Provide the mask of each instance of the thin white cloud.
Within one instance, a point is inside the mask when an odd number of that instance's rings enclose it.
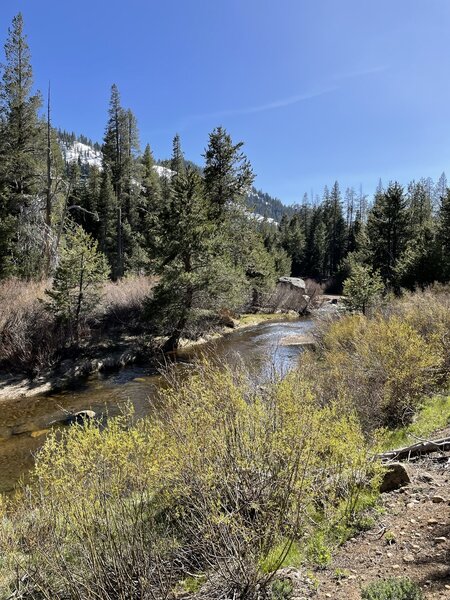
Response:
[[[214,118],[214,119],[232,116],[249,115],[294,105],[313,98],[319,97],[332,92],[339,88],[336,86],[331,86],[320,90],[301,94],[274,101],[269,103],[250,107],[246,107],[234,109],[229,109],[212,113],[207,113],[195,115],[191,115],[188,119],[193,120],[207,119]]]
[[[192,121],[208,119],[218,119],[228,117],[254,114],[283,108],[294,105],[329,94],[339,89],[338,83],[319,89],[267,103],[255,106],[232,109],[227,109],[220,111],[210,113],[206,113],[188,116],[184,125]],[[370,75],[380,73],[385,71],[389,68],[385,66],[377,66],[362,70],[338,74],[333,78],[336,82]]]
[[[376,66],[363,69],[342,73],[338,73],[332,78],[337,81],[341,81],[347,79],[351,79],[363,77],[372,75],[384,72],[388,70],[390,66],[384,65],[380,65]]]

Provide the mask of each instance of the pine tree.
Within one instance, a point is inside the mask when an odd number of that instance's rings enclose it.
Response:
[[[219,219],[229,203],[241,203],[250,189],[254,179],[254,175],[249,162],[241,150],[243,143],[233,144],[230,136],[223,127],[218,127],[209,135],[209,143],[204,155],[205,160],[204,177],[204,183],[205,193],[210,205],[210,214],[212,219]]]
[[[116,215],[115,248],[113,266],[113,277],[117,278],[123,275],[124,267],[123,244],[123,197],[122,193],[124,169],[123,168],[123,146],[124,112],[120,100],[120,95],[117,87],[114,83],[111,88],[111,94],[108,112],[108,120],[104,137],[103,152],[103,169],[109,171],[111,178],[111,182],[114,190]]]
[[[438,218],[438,223],[437,240],[439,261],[441,266],[440,271],[440,279],[445,282],[450,282],[450,191],[448,188],[446,194],[443,198],[442,196]]]
[[[135,234],[143,226],[144,215],[139,215],[140,194],[141,196],[139,165],[138,159],[139,151],[139,138],[136,120],[132,112],[122,107],[118,87],[114,83],[112,87],[103,147],[103,167],[109,171],[115,195],[116,221],[115,246],[113,265],[113,278],[121,278],[125,271],[126,263],[132,264],[132,253],[137,251],[143,240]]]
[[[343,216],[341,195],[338,182],[336,181],[330,193],[326,187],[324,194],[323,209],[323,215],[326,231],[326,241],[327,245],[326,258],[326,266],[325,273],[328,275],[333,275],[337,272],[339,264],[345,255],[346,243],[346,234],[345,221]]]
[[[110,173],[108,168],[104,168],[101,175],[101,180],[97,207],[98,217],[98,222],[97,237],[99,244],[99,249],[107,256],[112,267],[116,264],[116,258],[115,253],[117,250],[116,238],[117,230],[117,200],[112,183]]]
[[[139,222],[143,215],[139,215],[139,200],[140,192],[139,177],[140,177],[138,160],[139,154],[139,137],[136,118],[130,109],[123,113],[123,122],[122,145],[123,143],[122,155],[123,167],[122,165],[123,177],[123,219],[127,221],[134,231],[138,226]],[[125,244],[125,252],[128,251]]]
[[[313,210],[311,215],[309,233],[306,242],[306,261],[304,273],[312,277],[322,277],[325,272],[326,240],[326,231],[323,216],[323,208],[318,204]]]
[[[176,134],[173,139],[172,148],[172,157],[170,163],[170,169],[177,175],[182,174],[185,170],[185,164],[184,155],[181,146],[181,140],[179,134]]]
[[[100,284],[107,278],[109,270],[104,255],[98,251],[97,242],[80,226],[72,223],[67,226],[64,245],[61,254],[59,263],[55,273],[52,288],[46,292],[50,300],[48,305],[49,309],[71,328],[78,340],[82,318],[94,308],[100,297]]]
[[[371,259],[373,267],[379,269],[384,281],[399,290],[399,283],[396,271],[397,264],[406,246],[408,220],[406,206],[406,200],[402,186],[396,182],[390,184],[385,192],[378,191],[376,195],[374,205],[369,215],[367,227],[367,231],[370,247]]]
[[[155,243],[155,227],[158,221],[158,214],[161,209],[162,197],[162,183],[165,184],[168,195],[170,195],[169,184],[165,177],[163,183],[154,168],[154,158],[148,143],[141,160],[142,164],[142,182],[139,206],[139,210],[145,224],[144,231],[144,244],[147,251],[152,254]]]
[[[169,189],[170,193],[165,198],[164,187],[154,230],[154,269],[161,279],[148,306],[148,314],[159,332],[168,336],[166,349],[176,348],[182,335],[190,328],[196,330],[196,318],[207,312],[223,307],[235,307],[244,301],[251,290],[261,290],[266,279],[275,277],[274,260],[268,255],[260,235],[251,230],[256,241],[244,249],[235,242],[249,233],[250,223],[239,202],[251,184],[252,179],[250,166],[240,150],[242,144],[233,145],[229,136],[220,128],[212,133],[206,155],[207,164],[204,179],[196,168],[188,167],[172,178]],[[175,145],[173,160],[177,159],[179,146]]]
[[[287,218],[282,221],[280,229],[281,245],[291,259],[291,275],[296,276],[302,275],[306,237],[305,236],[305,228],[304,224],[305,214],[302,215],[300,211],[296,211],[289,221]]]
[[[161,184],[160,179],[154,167],[154,158],[149,144],[146,145],[141,161],[142,163],[142,179],[141,202],[142,211],[149,211],[156,210],[160,201],[161,189]]]
[[[374,272],[367,266],[356,263],[352,265],[351,274],[349,278],[345,280],[343,291],[345,297],[345,301],[348,308],[353,311],[360,311],[365,315],[368,309],[372,307],[379,299],[384,289],[383,281],[378,272]]]
[[[38,117],[38,110],[41,105],[41,98],[39,94],[33,94],[33,76],[30,53],[23,27],[23,19],[20,12],[13,20],[5,46],[6,63],[3,69],[3,76],[0,91],[2,124],[3,128],[2,133],[1,155],[2,161],[2,182],[9,201],[10,210],[15,213],[28,204],[32,195],[39,189],[38,182],[38,173],[43,164],[39,164],[39,152],[43,150],[41,132]]]
[[[43,131],[38,118],[38,110],[41,104],[40,95],[33,93],[33,75],[29,48],[24,32],[22,15],[19,13],[13,20],[5,46],[5,61],[0,89],[0,215],[2,244],[0,260],[0,274],[5,275],[9,272],[30,277],[37,275],[43,266],[43,252],[46,241],[43,205],[43,198],[38,198],[38,193],[43,191],[39,176],[45,172],[45,167],[42,159],[45,155]]]

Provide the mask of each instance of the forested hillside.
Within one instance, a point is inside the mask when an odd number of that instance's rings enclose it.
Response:
[[[450,192],[446,176],[380,183],[371,198],[358,187],[325,186],[321,197],[306,195],[292,208],[254,187],[256,177],[243,146],[220,124],[205,136],[202,165],[188,160],[178,133],[173,136],[171,158],[153,157],[152,140],[142,140],[134,112],[123,104],[117,84],[111,86],[101,143],[59,128],[53,118],[52,89],[37,92],[21,13],[12,20],[0,65],[0,597],[10,600],[279,600],[318,599],[415,600],[443,598],[449,586],[450,537],[447,523],[450,403]],[[220,114],[249,117],[315,100],[322,91]],[[415,463],[413,478],[399,461],[427,450],[438,458]],[[283,302],[290,293],[301,301],[293,306]],[[120,376],[102,374],[121,368]],[[412,579],[390,577],[403,572]],[[331,562],[339,547],[338,563]]]
[[[349,187],[343,195],[338,182],[324,189],[322,199],[304,197],[300,205],[290,208],[253,187],[254,174],[241,142],[235,144],[223,126],[211,131],[204,152],[204,164],[198,166],[185,159],[179,135],[174,136],[172,158],[156,163],[150,145],[146,143],[142,152],[137,121],[131,109],[123,106],[117,86],[112,84],[109,106],[105,112],[105,132],[102,145],[61,130],[53,123],[50,88],[45,99],[34,89],[31,57],[20,13],[14,20],[7,39],[1,83],[0,188],[0,277],[39,281],[51,278],[54,286],[48,289],[48,311],[77,332],[101,282],[108,278],[116,282],[126,276],[153,275],[159,281],[147,304],[146,319],[155,332],[167,337],[169,346],[176,346],[184,329],[202,314],[250,306],[275,284],[277,276],[290,274],[324,280],[334,278],[337,290],[345,278],[356,272],[360,286],[380,277],[383,287],[395,291],[450,280],[450,198],[444,173],[436,184],[429,179],[419,179],[404,187],[396,182],[378,186],[373,200]],[[261,216],[250,219],[249,207]],[[246,240],[237,249],[236,240]]]

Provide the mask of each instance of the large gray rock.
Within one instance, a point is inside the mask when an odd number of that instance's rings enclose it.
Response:
[[[306,286],[305,281],[301,278],[297,278],[293,277],[283,276],[278,279],[278,286],[282,287],[285,286],[290,290],[294,289],[301,290],[301,293],[304,294],[306,293]]]
[[[391,492],[407,485],[411,482],[411,479],[407,469],[404,464],[396,462],[387,465],[387,467],[380,485],[380,493]]]
[[[306,285],[304,280],[300,278],[290,277],[279,277],[275,290],[264,302],[264,306],[275,312],[279,312],[286,313],[293,310],[297,314],[302,314],[308,306],[309,298],[306,294]]]

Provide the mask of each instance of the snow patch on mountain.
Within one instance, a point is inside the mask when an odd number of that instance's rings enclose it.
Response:
[[[153,167],[160,177],[165,177],[169,179],[176,173],[172,170],[166,167],[159,165],[154,165]]]
[[[102,152],[89,145],[79,141],[67,142],[60,140],[61,150],[66,163],[71,163],[78,162],[83,166],[94,166],[102,170]],[[271,205],[266,198],[269,196],[253,188],[248,195],[247,201],[249,206],[254,208],[259,207],[261,209]],[[246,210],[245,212],[249,218],[258,222],[264,222],[276,226],[278,225],[278,221],[274,218],[266,216],[251,210]],[[154,165],[153,167],[160,177],[165,177],[170,180],[173,176],[175,172],[167,167],[160,165]],[[282,207],[283,205],[278,201],[274,201]]]
[[[65,162],[68,163],[81,162],[82,165],[97,166],[95,167],[101,168],[102,162],[102,152],[95,150],[92,146],[76,141],[69,144],[61,142],[61,149]]]
[[[95,166],[102,170],[102,152],[84,143],[77,141],[70,143],[60,140],[60,145],[63,156],[66,163],[80,162],[82,165]],[[161,165],[154,165],[154,169],[160,177],[165,177],[169,179],[176,173],[168,168]]]

